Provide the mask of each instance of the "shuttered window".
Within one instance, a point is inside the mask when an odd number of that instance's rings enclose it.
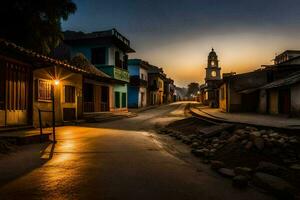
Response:
[[[37,81],[37,99],[41,101],[51,101],[51,81],[47,80],[39,79]]]
[[[65,102],[68,103],[75,103],[75,87],[73,86],[66,85],[65,88]]]

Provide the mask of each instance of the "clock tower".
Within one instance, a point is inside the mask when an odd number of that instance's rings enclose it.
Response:
[[[202,101],[204,105],[208,105],[211,107],[218,107],[219,105],[219,85],[220,87],[222,81],[221,76],[221,69],[219,66],[219,62],[218,57],[214,49],[212,49],[208,56],[208,63],[206,69],[205,67],[206,71],[205,84],[201,86],[202,90],[202,91],[199,92],[202,94]]]
[[[219,66],[219,62],[218,57],[213,48],[212,50],[209,54],[208,58],[208,62],[206,70],[206,75],[205,82],[207,83],[211,81],[217,80],[221,80],[221,68]]]

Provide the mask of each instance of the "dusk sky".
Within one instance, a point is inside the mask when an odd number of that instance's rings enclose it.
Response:
[[[275,54],[287,49],[300,49],[300,0],[294,0],[187,0],[174,0],[170,1],[162,0],[118,0],[110,1],[88,0],[73,0],[77,5],[77,12],[62,24],[64,30],[71,30],[89,32],[115,28],[131,41],[131,46],[137,51],[129,58],[140,58],[150,63],[164,68],[165,72],[172,78],[178,86],[184,86],[193,81],[203,83],[208,54],[213,46],[219,57],[222,73],[234,71],[240,73],[259,68],[263,64],[271,64]]]

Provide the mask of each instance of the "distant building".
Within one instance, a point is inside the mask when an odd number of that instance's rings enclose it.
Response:
[[[205,105],[209,105],[212,107],[218,107],[219,99],[219,87],[222,80],[221,77],[221,69],[219,66],[219,62],[218,57],[213,48],[212,50],[209,54],[207,67],[205,68],[206,70],[205,84],[201,85],[200,87],[201,99],[203,104]]]
[[[147,106],[148,101],[147,103],[148,81],[148,73],[149,63],[144,61],[140,59],[132,59],[128,60],[128,66],[130,77],[130,83],[128,87],[128,107],[133,108],[138,108]]]
[[[182,87],[184,88],[176,87],[175,85],[175,94],[174,94],[176,101],[181,101],[187,99],[187,88]]]
[[[220,100],[219,102],[221,110],[227,112],[256,112],[268,114],[281,114],[295,116],[300,116],[300,74],[300,65],[296,62],[300,57],[298,56],[291,56],[291,51],[286,51],[275,58],[277,64],[266,66],[261,66],[264,67],[256,71],[240,74],[234,74],[223,77],[223,81],[220,90]],[[293,51],[293,55],[297,54],[294,52],[300,52],[300,51]]]
[[[173,80],[170,78],[166,78],[164,82],[164,103],[170,103],[175,101],[174,97],[175,91],[175,89],[174,80]]]
[[[267,70],[258,70],[252,72],[240,74],[234,74],[223,77],[223,80],[219,90],[220,90],[219,106],[222,111],[227,112],[254,112],[258,111],[259,99],[259,93],[256,89],[267,83]]]
[[[149,88],[148,95],[149,105],[158,105],[163,104],[164,88],[164,81],[166,78],[166,74],[164,74],[163,69],[152,65],[149,66],[148,75],[148,90]]]
[[[300,50],[287,50],[282,53],[276,56],[274,60],[274,64],[276,65],[283,64],[300,64]]]
[[[57,52],[61,54],[65,52],[69,52],[69,56],[62,56],[65,58],[71,58],[78,53],[82,53],[90,62],[100,70],[113,79],[113,83],[105,81],[100,81],[96,82],[88,80],[85,82],[83,88],[85,97],[84,100],[84,111],[87,112],[116,111],[120,111],[127,110],[127,101],[128,97],[127,90],[128,90],[127,86],[130,81],[127,62],[128,60],[128,53],[131,53],[135,51],[130,47],[130,41],[123,36],[115,29],[110,30],[88,33],[70,31],[66,31],[65,34],[64,44],[62,50],[57,50]],[[97,103],[94,102],[94,99],[98,99]]]

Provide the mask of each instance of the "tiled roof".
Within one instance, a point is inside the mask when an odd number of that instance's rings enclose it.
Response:
[[[16,44],[0,38],[0,48],[4,50],[12,50],[17,53],[21,54],[22,56],[26,56],[30,58],[36,59],[38,61],[45,62],[51,64],[58,65],[60,66],[77,72],[88,73],[86,70],[82,69],[66,63],[62,61],[54,59],[50,57],[46,56],[43,55],[28,49],[22,47],[17,45]]]

